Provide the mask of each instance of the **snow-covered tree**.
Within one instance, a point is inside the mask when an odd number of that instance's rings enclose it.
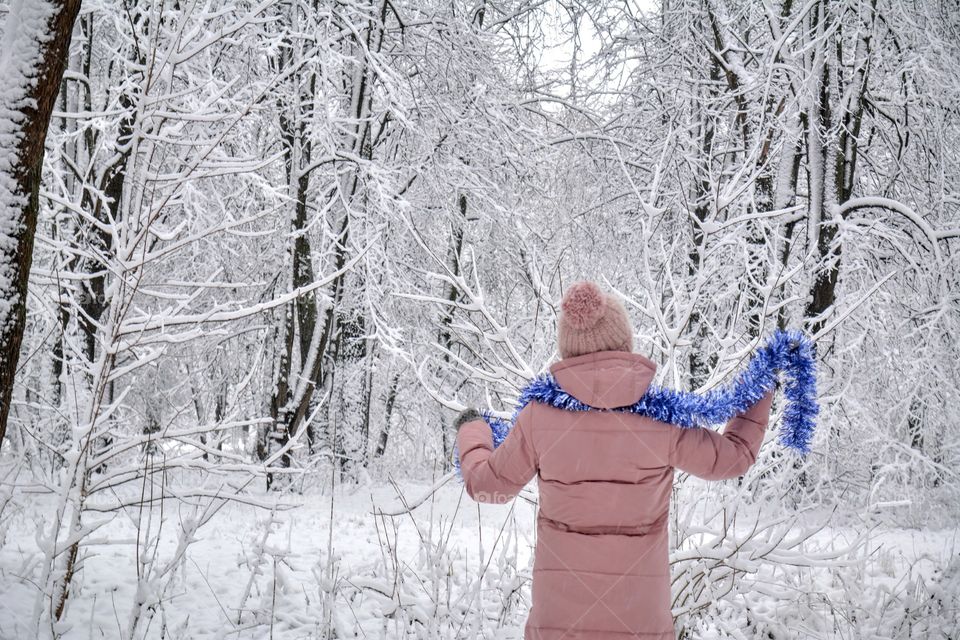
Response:
[[[0,446],[5,436],[26,319],[28,283],[39,211],[39,193],[48,125],[59,89],[80,0],[14,0],[7,9],[0,38],[0,86],[4,87],[0,101],[0,236]]]

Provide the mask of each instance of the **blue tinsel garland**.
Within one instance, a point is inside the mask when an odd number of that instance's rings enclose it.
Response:
[[[701,395],[651,386],[634,405],[608,410],[635,413],[684,428],[722,424],[751,407],[776,385],[778,371],[785,376],[784,395],[787,402],[779,434],[779,443],[804,455],[808,453],[815,427],[814,419],[818,412],[814,355],[811,341],[799,331],[778,330],[753,356],[745,368],[732,383]],[[532,401],[571,411],[608,411],[586,405],[563,390],[550,373],[545,373],[533,379],[521,392],[512,417],[508,420],[495,417],[486,410],[481,412],[492,431],[494,447],[499,446],[507,436],[521,410]],[[457,454],[455,464],[459,475],[459,458]]]

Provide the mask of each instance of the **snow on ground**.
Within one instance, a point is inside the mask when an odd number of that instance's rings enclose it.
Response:
[[[374,505],[384,509],[397,505],[397,491],[389,484],[339,488],[333,495],[308,495],[296,509],[272,511],[230,503],[203,527],[170,581],[154,580],[148,588],[164,590],[149,625],[141,625],[137,637],[166,638],[318,638],[328,623],[346,638],[459,637],[522,638],[522,624],[529,604],[529,579],[535,511],[529,502],[519,499],[508,505],[475,505],[454,479],[410,515],[374,518]],[[126,637],[137,587],[136,522],[148,519],[133,511],[118,516],[97,533],[80,572],[61,631],[69,639]],[[31,581],[41,559],[35,539],[38,524],[54,509],[50,496],[32,496],[4,514],[6,538],[0,541],[0,640],[32,638],[36,590]],[[922,573],[928,579],[958,548],[958,528],[933,531],[890,529],[877,532],[869,548],[880,547],[870,578],[876,593],[897,593]],[[720,605],[709,625],[695,625],[689,637],[702,639],[747,637],[739,609],[748,607],[762,619],[764,615],[782,616],[802,597],[814,599],[831,589],[850,590],[861,585],[829,585],[829,578],[810,579],[810,593],[787,596],[770,587]],[[190,510],[168,504],[162,513],[163,530],[157,551],[158,565],[166,563],[176,546],[178,522]],[[831,637],[829,617],[821,621],[806,621],[796,637]],[[399,484],[408,502],[426,492],[428,484],[405,482]],[[854,532],[837,529],[819,532],[823,541],[852,537]],[[153,512],[155,532],[161,514],[159,508]],[[153,547],[141,544],[141,553],[149,556]],[[333,511],[332,556],[329,551]]]
[[[411,515],[374,519],[373,508],[396,507],[397,492],[389,485],[337,490],[333,503],[333,565],[328,552],[331,507],[330,496],[309,496],[296,509],[273,511],[232,503],[200,530],[151,625],[150,637],[191,638],[305,638],[318,636],[324,620],[323,587],[330,584],[328,569],[333,571],[338,595],[332,610],[336,625],[350,637],[395,637],[400,634],[382,617],[393,607],[387,595],[393,590],[395,569],[390,547],[396,547],[396,561],[423,575],[424,538],[451,550],[446,556],[455,564],[449,578],[453,584],[465,582],[456,573],[457,566],[476,576],[482,549],[487,559],[505,519],[533,524],[533,507],[519,499],[514,505],[484,505],[480,510],[455,483],[443,488]],[[79,575],[80,589],[73,594],[66,617],[70,627],[63,638],[124,637],[137,584],[135,549],[137,512],[130,512],[100,529]],[[0,639],[30,637],[36,591],[29,578],[41,557],[34,538],[40,520],[53,511],[53,498],[39,495],[7,522],[7,538],[0,548]],[[404,617],[429,619],[434,611],[429,596],[417,583],[405,579],[399,600],[404,612],[393,617],[399,625]],[[177,520],[184,508],[173,508],[165,514],[165,529],[158,555],[163,563],[176,547]],[[429,485],[402,483],[407,500],[426,491]],[[528,565],[530,550],[520,545],[520,567]],[[500,573],[500,564],[495,562],[487,570],[492,578]],[[521,628],[511,622],[503,629],[507,632]],[[450,606],[469,609],[466,602]]]

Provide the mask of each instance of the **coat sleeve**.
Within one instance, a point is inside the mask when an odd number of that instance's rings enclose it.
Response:
[[[501,445],[494,450],[492,432],[488,424],[482,419],[473,420],[461,426],[457,436],[457,447],[464,484],[469,496],[479,502],[504,503],[515,497],[526,484],[536,475],[538,467],[531,435],[531,421],[532,405],[528,405],[519,413],[515,424]]]
[[[771,390],[753,406],[728,422],[722,434],[710,428],[685,428],[675,427],[671,456],[671,464],[678,469],[708,480],[720,480],[742,476],[755,461],[769,420],[774,391]]]

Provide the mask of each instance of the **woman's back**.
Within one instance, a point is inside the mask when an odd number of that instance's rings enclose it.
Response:
[[[494,453],[490,428],[483,420],[473,419],[460,426],[457,443],[465,486],[470,497],[483,502],[506,502],[536,475],[540,494],[531,606],[524,637],[560,640],[635,637],[658,640],[675,638],[671,608],[668,539],[669,502],[675,467],[711,480],[741,476],[755,460],[769,416],[773,393],[768,393],[761,401],[729,423],[722,434],[704,427],[683,429],[635,414],[619,411],[568,411],[533,401],[522,409],[507,439]],[[620,345],[615,331],[582,340],[573,326],[560,340],[575,338],[586,348],[555,363],[550,371],[564,391],[583,403],[602,410],[634,404],[644,394],[655,375],[656,363],[630,351],[631,343]],[[604,344],[623,348],[598,350],[589,348]]]
[[[530,425],[539,468],[540,516],[549,519],[557,528],[589,534],[602,533],[641,533],[653,526],[666,512],[673,476],[669,458],[674,428],[630,413],[618,412],[573,412],[535,404],[531,406]],[[603,351],[562,360],[550,369],[561,388],[582,402],[596,408],[610,408],[630,405],[639,400],[652,380],[656,365],[642,355],[618,351]]]
[[[579,631],[595,638],[601,633],[661,633],[661,638],[675,638],[670,603],[667,524],[674,469],[669,463],[673,427],[625,412],[571,412],[540,404],[530,404],[529,426],[539,466],[540,506],[537,521],[537,544],[535,556],[533,604],[527,624],[527,638],[560,638]],[[604,351],[560,361],[551,370],[562,388],[582,402],[597,407],[625,406],[637,402],[652,379],[655,365],[641,355],[617,351]]]
[[[616,637],[620,634],[642,634],[643,638],[675,638],[671,612],[668,534],[669,503],[675,467],[711,479],[737,477],[753,462],[762,439],[773,395],[769,393],[761,402],[729,423],[723,434],[707,429],[683,429],[631,413],[611,411],[572,412],[533,402],[523,409],[509,438],[484,465],[472,454],[493,450],[489,428],[482,420],[471,421],[462,427],[457,441],[466,488],[471,497],[484,502],[505,502],[537,474],[540,494],[531,606],[525,638]],[[618,351],[605,351],[563,360],[550,369],[562,388],[583,403],[599,408],[623,407],[640,399],[653,377],[656,365],[641,355]]]

